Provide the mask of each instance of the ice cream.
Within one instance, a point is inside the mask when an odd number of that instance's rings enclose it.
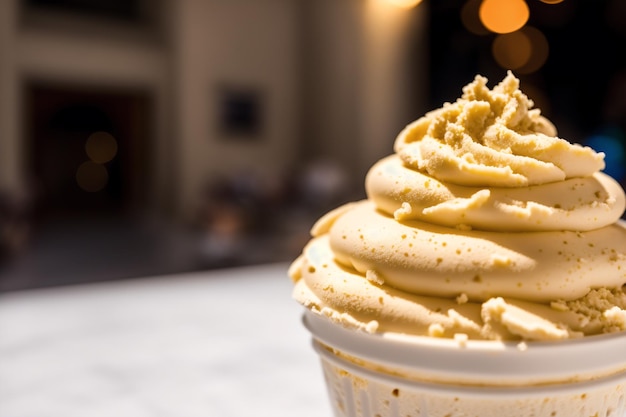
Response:
[[[394,144],[395,153],[374,164],[366,178],[367,200],[346,204],[323,216],[312,228],[312,239],[290,269],[295,299],[309,310],[344,326],[376,334],[401,334],[456,339],[532,341],[559,340],[626,330],[626,295],[622,289],[626,281],[626,228],[619,220],[626,206],[623,188],[603,172],[605,155],[558,137],[555,128],[519,89],[519,80],[510,73],[491,90],[481,75],[464,88],[461,98],[421,117],[401,131]]]
[[[510,73],[492,90],[481,75],[463,89],[462,97],[409,124],[395,139],[395,153],[374,164],[364,181],[368,199],[343,205],[322,217],[312,228],[312,238],[299,258],[292,263],[289,273],[295,284],[293,295],[305,308],[304,320],[320,357],[335,417],[556,417],[606,417],[626,414],[626,293],[626,227],[620,219],[626,206],[624,191],[616,181],[603,173],[605,155],[558,137],[555,128],[519,89],[519,81]]]

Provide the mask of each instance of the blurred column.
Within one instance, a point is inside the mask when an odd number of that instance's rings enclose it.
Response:
[[[418,113],[423,108],[427,97],[425,89],[428,64],[428,56],[425,43],[427,29],[426,4],[421,4],[409,9],[398,6],[387,0],[366,0],[363,33],[363,45],[362,78],[360,86],[361,104],[360,109],[359,150],[359,171],[363,176],[372,164],[379,159],[393,152],[393,143],[396,136],[405,125],[422,115]]]
[[[357,123],[358,119],[361,48],[361,32],[363,5],[363,0],[304,0],[302,4],[302,43],[300,52],[302,79],[302,120],[300,158],[305,161],[322,160],[339,164],[347,171],[353,172],[358,161],[354,154],[358,139]]]
[[[299,38],[299,28],[296,22],[299,0],[257,0],[235,1],[211,0],[175,0],[172,14],[175,18],[172,40],[174,97],[178,152],[176,158],[178,188],[177,193],[178,211],[187,217],[192,217],[204,202],[207,185],[219,179],[251,175],[260,180],[275,178],[292,165],[296,151],[296,130],[299,117],[296,100],[298,73],[296,58]],[[233,99],[253,109],[259,125],[252,132],[234,133],[223,130],[228,102]]]
[[[410,9],[399,7],[386,0],[310,0],[303,2],[303,17],[302,22],[304,38],[302,50],[303,85],[303,117],[301,158],[306,161],[313,159],[329,159],[339,164],[350,174],[353,188],[362,191],[364,175],[372,164],[381,157],[392,153],[393,139],[406,124],[418,117],[425,101],[425,77],[427,69],[425,3]]]
[[[1,0],[0,5],[0,190],[15,190],[20,185],[20,161],[22,160],[18,143],[19,115],[19,81],[16,66],[16,56],[17,0]]]

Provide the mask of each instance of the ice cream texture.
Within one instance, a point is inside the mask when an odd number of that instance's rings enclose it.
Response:
[[[323,216],[311,229],[312,238],[288,271],[295,285],[293,297],[305,307],[343,325],[373,333],[396,333],[447,338],[520,341],[559,340],[626,330],[626,228],[620,220],[626,205],[624,189],[604,172],[604,154],[558,137],[554,126],[519,88],[520,81],[510,72],[494,89],[487,88],[487,79],[479,75],[463,89],[463,94],[455,103],[447,103],[406,126],[395,139],[394,153],[373,165],[364,181],[368,199],[346,204]]]

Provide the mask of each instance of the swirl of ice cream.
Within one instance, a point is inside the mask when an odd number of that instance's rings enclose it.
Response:
[[[624,212],[624,194],[617,181],[598,171],[604,168],[604,155],[557,137],[554,126],[532,107],[533,103],[519,89],[519,80],[510,74],[491,91],[486,86],[486,78],[479,76],[463,89],[464,95],[454,103],[445,105],[410,124],[400,133],[395,143],[396,154],[377,163],[369,173],[366,182],[367,195],[383,210],[402,220],[416,219],[442,225],[501,231],[558,230],[591,230],[616,222]]]
[[[474,82],[464,87],[462,97],[452,104],[447,103],[440,109],[431,112],[406,127],[396,139],[395,150],[408,166],[424,171],[440,180],[462,185],[516,187],[561,181],[567,178],[588,176],[604,168],[603,154],[596,153],[592,149],[568,142],[555,136],[557,131],[552,124],[540,114],[539,109],[532,109],[533,102],[519,90],[519,80],[509,72],[506,78],[492,90],[487,89],[485,77],[477,76]]]
[[[312,229],[313,237],[289,272],[296,283],[294,297],[304,305],[341,323],[371,331],[450,337],[460,333],[472,338],[541,340],[566,338],[626,329],[626,296],[621,288],[626,282],[626,228],[618,221],[626,205],[624,192],[618,183],[600,171],[604,166],[603,154],[557,137],[553,125],[532,108],[533,104],[519,89],[519,81],[511,73],[491,91],[480,76],[463,89],[462,98],[413,122],[400,133],[395,143],[395,153],[374,165],[366,177],[367,200],[342,206],[320,219]]]

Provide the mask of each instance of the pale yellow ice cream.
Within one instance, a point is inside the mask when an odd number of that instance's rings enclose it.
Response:
[[[404,128],[395,141],[395,153],[373,165],[366,179],[367,200],[344,205],[322,217],[312,228],[313,238],[289,270],[295,284],[294,297],[306,307],[344,325],[370,332],[393,332],[437,337],[504,340],[553,340],[626,330],[626,294],[621,290],[626,281],[626,229],[619,221],[626,205],[625,193],[617,182],[600,171],[604,168],[604,154],[557,137],[555,128],[519,89],[519,80],[511,74],[491,90],[481,75],[463,89],[463,97],[427,114]]]

